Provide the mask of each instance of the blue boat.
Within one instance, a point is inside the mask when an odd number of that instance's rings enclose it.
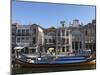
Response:
[[[90,62],[96,60],[96,53],[91,53],[90,50],[85,51],[87,50],[83,51],[80,53],[78,53],[82,55],[74,56],[56,56],[58,55],[52,56],[54,55],[49,56],[49,55],[43,57],[40,53],[40,56],[36,57],[29,57],[22,54],[18,55],[18,54],[16,51],[17,54],[16,54],[18,58],[17,57],[15,63],[18,64],[20,64],[25,67],[52,67],[59,66],[61,67],[64,66],[62,67],[67,66],[71,65],[69,66],[76,65],[90,64]],[[87,54],[89,52],[90,55],[89,56],[85,56],[82,54]],[[19,49],[19,47],[15,48],[18,49]]]
[[[19,64],[20,64],[25,67],[63,67],[68,66],[77,65],[90,64],[88,63],[92,61],[96,59],[94,58],[80,56],[60,56],[56,58],[50,57],[46,58],[42,57],[37,59],[35,58],[26,58],[25,60],[25,57],[23,61],[23,59],[18,59]],[[29,60],[29,61],[26,60],[30,59]],[[49,59],[50,59],[50,60],[49,61]]]

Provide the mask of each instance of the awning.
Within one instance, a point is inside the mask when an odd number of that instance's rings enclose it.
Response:
[[[34,58],[38,57],[38,55],[28,54],[22,54],[27,57]]]
[[[29,47],[29,49],[36,49],[36,47]]]
[[[89,50],[82,50],[85,51],[91,51],[91,49],[87,49]]]
[[[25,47],[21,47],[19,46],[14,48],[15,50],[19,50],[20,48],[20,50],[24,48]]]

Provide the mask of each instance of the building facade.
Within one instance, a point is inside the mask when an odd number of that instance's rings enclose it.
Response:
[[[62,21],[60,22],[61,26],[57,28],[56,33],[56,52],[58,52],[58,54],[65,55],[70,55],[68,54],[72,52],[72,36],[71,31],[67,26],[65,22],[66,21]]]
[[[12,53],[14,53],[14,50],[13,49],[16,45],[16,33],[17,25],[19,24],[15,23],[13,25],[12,23],[11,30],[11,45]]]
[[[44,35],[43,30],[40,26],[36,24],[31,24],[33,25],[17,25],[16,32],[16,40],[15,38],[16,42],[15,40],[16,46],[20,46],[25,47],[24,51],[23,49],[22,52],[27,53],[32,53],[39,52],[40,46],[42,47],[44,42]]]
[[[22,52],[29,53],[38,53],[42,52],[43,53],[47,53],[47,52],[49,48],[53,48],[54,49],[53,51],[57,54],[65,55],[69,55],[75,51],[79,51],[85,49],[97,50],[96,49],[96,20],[94,20],[90,23],[86,24],[88,25],[83,25],[78,22],[80,21],[76,19],[74,20],[73,21],[71,25],[70,23],[69,27],[65,22],[66,21],[61,21],[59,27],[56,27],[44,28],[39,25],[36,24],[26,25],[12,24],[12,45],[21,46],[23,46],[27,48]]]
[[[44,38],[44,42],[45,52],[47,52],[49,48],[54,48],[54,52],[56,48],[56,28],[52,27],[50,28],[44,29],[44,33],[45,37]]]
[[[84,37],[85,41],[85,48],[93,50],[96,50],[96,20],[92,20],[92,22],[87,24],[87,25],[84,26],[83,31],[84,29],[84,33],[85,39]]]
[[[82,24],[79,23],[79,20],[75,19],[74,21],[73,19],[73,22],[71,26],[68,28],[71,30],[72,38],[72,48],[73,50],[77,50],[77,51],[81,49],[84,49],[84,38],[83,29],[81,28],[83,28]]]

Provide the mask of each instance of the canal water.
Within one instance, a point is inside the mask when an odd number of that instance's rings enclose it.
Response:
[[[96,69],[96,65],[80,65],[82,66],[78,65],[73,66],[64,67],[60,67],[46,68],[42,68],[44,67],[40,68],[31,68],[19,67],[20,68],[16,67],[16,72],[15,70],[16,74],[26,74],[35,73],[39,73],[50,72],[54,72],[67,71],[71,71],[84,70],[95,70]]]

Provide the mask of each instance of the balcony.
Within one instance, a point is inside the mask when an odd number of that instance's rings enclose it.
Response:
[[[30,36],[30,34],[28,33],[18,33],[15,35],[20,36]]]

